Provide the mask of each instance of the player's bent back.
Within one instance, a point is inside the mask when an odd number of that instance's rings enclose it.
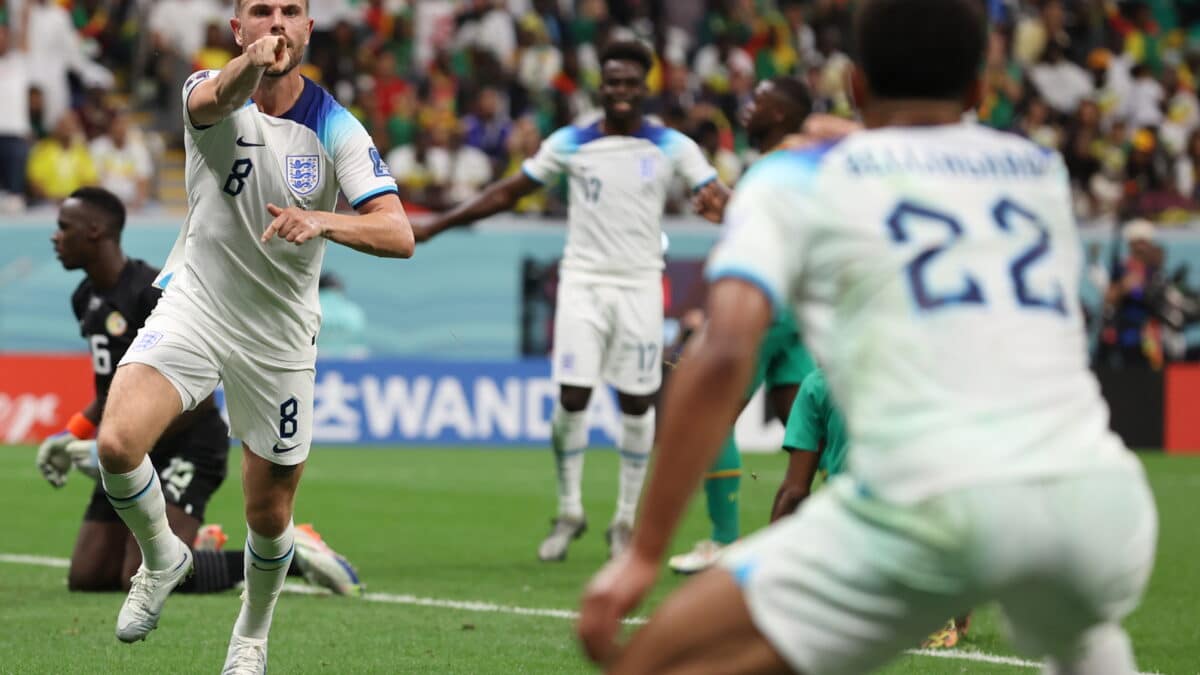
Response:
[[[869,490],[892,501],[909,502],[970,484],[1070,474],[1107,468],[1139,471],[1137,462],[1109,430],[1107,408],[1088,365],[1078,287],[1081,260],[1065,165],[1059,156],[1017,137],[971,125],[871,130],[820,148],[776,153],[752,169],[731,206],[729,240],[714,257],[713,270],[751,268],[760,281],[778,299],[801,287],[805,330],[851,426],[850,472]],[[737,237],[736,230],[751,221],[771,223],[768,237]]]

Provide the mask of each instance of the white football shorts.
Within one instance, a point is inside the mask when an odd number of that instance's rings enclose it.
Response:
[[[269,346],[256,353],[232,341],[224,331],[194,308],[188,308],[188,300],[168,294],[163,296],[120,363],[140,363],[153,367],[173,384],[180,396],[185,411],[194,408],[214,390],[219,382],[223,383],[230,424],[230,435],[243,441],[254,453],[275,464],[294,465],[306,461],[311,443],[315,360],[288,361],[263,355]]]
[[[1140,470],[1112,471],[1025,482],[974,486],[909,506],[886,504],[861,492],[853,478],[841,475],[803,504],[799,512],[731,547],[720,562],[742,589],[755,626],[795,670],[810,675],[871,673],[942,625],[985,601],[998,601],[1008,620],[1016,646],[1029,656],[1071,664],[1100,637],[1125,640],[1119,621],[1137,606],[1153,565],[1158,521],[1152,496]]]
[[[556,384],[592,388],[604,381],[621,392],[632,395],[652,395],[661,386],[663,325],[663,290],[660,282],[632,287],[562,280],[558,286],[553,341],[553,379]]]

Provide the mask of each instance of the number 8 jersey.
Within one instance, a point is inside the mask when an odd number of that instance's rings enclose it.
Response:
[[[315,338],[321,321],[317,285],[326,241],[320,237],[298,246],[276,237],[263,244],[260,237],[273,218],[266,209],[269,202],[283,208],[294,205],[307,210],[334,211],[340,188],[355,209],[381,194],[398,192],[396,185],[364,127],[317,84],[304,77],[302,93],[291,110],[277,118],[263,113],[251,101],[213,126],[193,126],[187,111],[187,100],[194,87],[219,72],[208,70],[195,72],[183,87],[188,217],[156,285],[166,289],[165,302],[184,297],[211,321],[228,329],[231,338],[252,346],[267,345],[285,361],[308,361],[315,356]]]
[[[1108,428],[1108,410],[1088,365],[1084,324],[1078,299],[1081,247],[1073,215],[1067,172],[1061,157],[1018,137],[973,125],[881,129],[853,134],[838,144],[769,154],[743,178],[730,205],[722,240],[709,260],[709,278],[741,277],[761,286],[781,311],[795,311],[849,424],[849,472],[864,488],[893,501],[909,502],[976,483],[1076,473],[1135,462]]]

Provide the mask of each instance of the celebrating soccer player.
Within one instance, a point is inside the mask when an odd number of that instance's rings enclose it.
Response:
[[[74,191],[59,209],[58,226],[52,238],[56,255],[66,270],[83,269],[85,276],[71,297],[72,309],[91,351],[96,399],[72,417],[66,431],[47,438],[39,447],[36,464],[45,479],[57,488],[64,485],[73,467],[94,480],[100,477],[94,436],[113,377],[113,363],[119,363],[162,294],[152,283],[160,271],[140,260],[127,258],[120,243],[126,212],[121,200],[103,188],[85,187]],[[195,573],[177,589],[182,592],[208,593],[228,590],[245,579],[242,550],[220,550],[226,538],[217,524],[202,527],[207,503],[225,478],[229,443],[227,428],[210,396],[191,411],[173,421],[149,454],[162,487],[169,527],[183,542],[194,543]],[[97,483],[83,519],[70,561],[68,588],[74,591],[128,590],[130,581],[141,562],[140,549]],[[289,573],[342,594],[356,593],[362,587],[352,566],[328,546],[310,526],[297,528],[297,550]]]
[[[175,417],[206,399],[220,379],[224,384],[232,435],[243,440],[243,486],[248,533],[245,549],[245,591],[228,650],[225,673],[261,673],[266,671],[268,633],[276,602],[294,551],[293,504],[311,439],[316,338],[320,326],[317,285],[326,239],[378,256],[407,257],[413,253],[413,235],[398,198],[396,185],[363,127],[332,96],[297,70],[313,27],[304,0],[238,0],[230,26],[243,52],[219,71],[198,71],[183,86],[189,211],[177,243],[156,283],[166,290],[117,368],[97,440],[104,491],[139,543],[143,561],[117,619],[117,637],[128,642],[144,639],[156,625],[168,594],[192,569],[192,552],[168,527],[161,483],[147,454]],[[339,189],[346,195],[358,215],[334,214]]]
[[[580,489],[588,434],[585,411],[594,387],[605,382],[615,387],[623,421],[619,444],[621,469],[617,507],[607,534],[611,555],[620,554],[629,540],[655,432],[654,397],[660,385],[663,324],[661,218],[670,181],[677,172],[698,192],[710,193],[714,199],[725,191],[697,145],[685,135],[647,120],[642,111],[647,75],[653,61],[650,51],[638,42],[613,42],[601,52],[603,117],[587,126],[566,126],[551,135],[518,174],[493,184],[475,198],[414,228],[419,242],[450,228],[462,226],[513,207],[519,199],[565,173],[569,179],[570,191],[567,238],[556,305],[552,371],[561,393],[552,420],[552,446],[557,467],[559,507],[550,532],[537,551],[542,561],[565,560],[568,544],[587,530]]]

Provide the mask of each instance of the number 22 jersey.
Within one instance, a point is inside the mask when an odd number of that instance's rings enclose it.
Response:
[[[723,238],[709,261],[709,278],[740,277],[760,286],[782,311],[795,311],[849,426],[849,473],[865,488],[887,499],[905,503],[982,482],[1040,478],[1110,468],[1132,469],[1137,463],[1108,428],[1108,410],[1089,366],[1078,287],[1081,270],[1081,248],[1073,214],[1067,172],[1061,157],[1018,137],[971,125],[879,129],[853,134],[837,144],[774,153],[759,161],[741,181],[728,210]]]

